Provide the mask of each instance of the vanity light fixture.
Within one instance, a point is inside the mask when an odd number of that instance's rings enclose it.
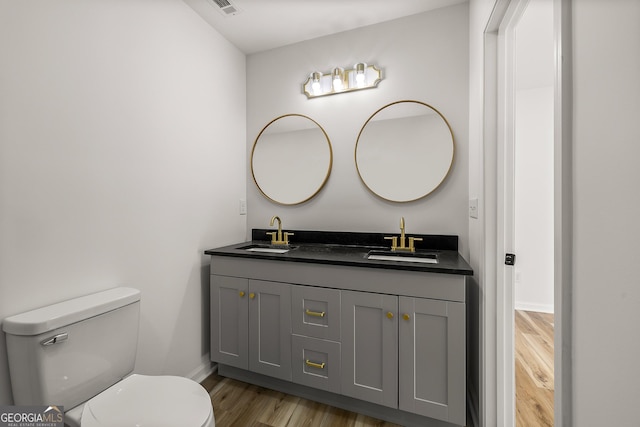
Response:
[[[376,87],[382,79],[382,71],[374,65],[368,65],[365,63],[357,63],[353,67],[346,69],[339,67],[335,67],[331,72],[325,73],[315,71],[310,74],[302,86],[302,90],[305,95],[310,98],[335,94]]]

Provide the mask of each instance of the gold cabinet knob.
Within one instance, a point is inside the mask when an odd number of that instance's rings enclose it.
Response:
[[[255,297],[255,292],[254,294],[253,292],[249,294],[249,298],[252,299],[256,298]]]
[[[393,319],[394,315],[392,312],[387,312],[386,316],[388,317],[386,318]]]
[[[239,294],[240,297],[244,297],[245,296],[245,292],[244,291],[240,291]]]
[[[410,315],[406,313],[404,315],[403,313],[403,318],[405,321],[409,321],[410,319]]]

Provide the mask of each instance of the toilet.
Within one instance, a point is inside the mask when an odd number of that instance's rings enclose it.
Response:
[[[65,425],[72,427],[127,427],[142,426],[165,427],[215,427],[215,420],[210,398],[206,390],[195,381],[177,376],[153,376],[133,374],[137,346],[140,303],[140,291],[132,288],[120,287],[69,300],[6,318],[3,322],[3,329],[6,334],[8,359],[14,400],[14,405],[52,405],[63,406],[65,411]]]

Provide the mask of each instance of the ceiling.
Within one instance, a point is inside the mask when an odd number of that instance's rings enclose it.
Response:
[[[246,54],[256,53],[302,41],[416,14],[464,2],[468,0],[183,0],[214,28],[239,49]],[[231,4],[222,8],[215,3]],[[236,9],[236,13],[225,13]]]

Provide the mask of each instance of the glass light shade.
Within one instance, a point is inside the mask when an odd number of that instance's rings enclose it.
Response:
[[[354,66],[354,69],[356,73],[356,83],[358,87],[364,87],[366,82],[366,64],[364,63],[359,63]]]
[[[341,67],[336,67],[332,72],[332,83],[334,91],[339,91],[343,90],[344,86],[344,71]]]
[[[313,72],[311,75],[312,85],[312,89],[314,93],[314,94],[318,95],[322,93],[321,83],[322,73],[318,72]]]

